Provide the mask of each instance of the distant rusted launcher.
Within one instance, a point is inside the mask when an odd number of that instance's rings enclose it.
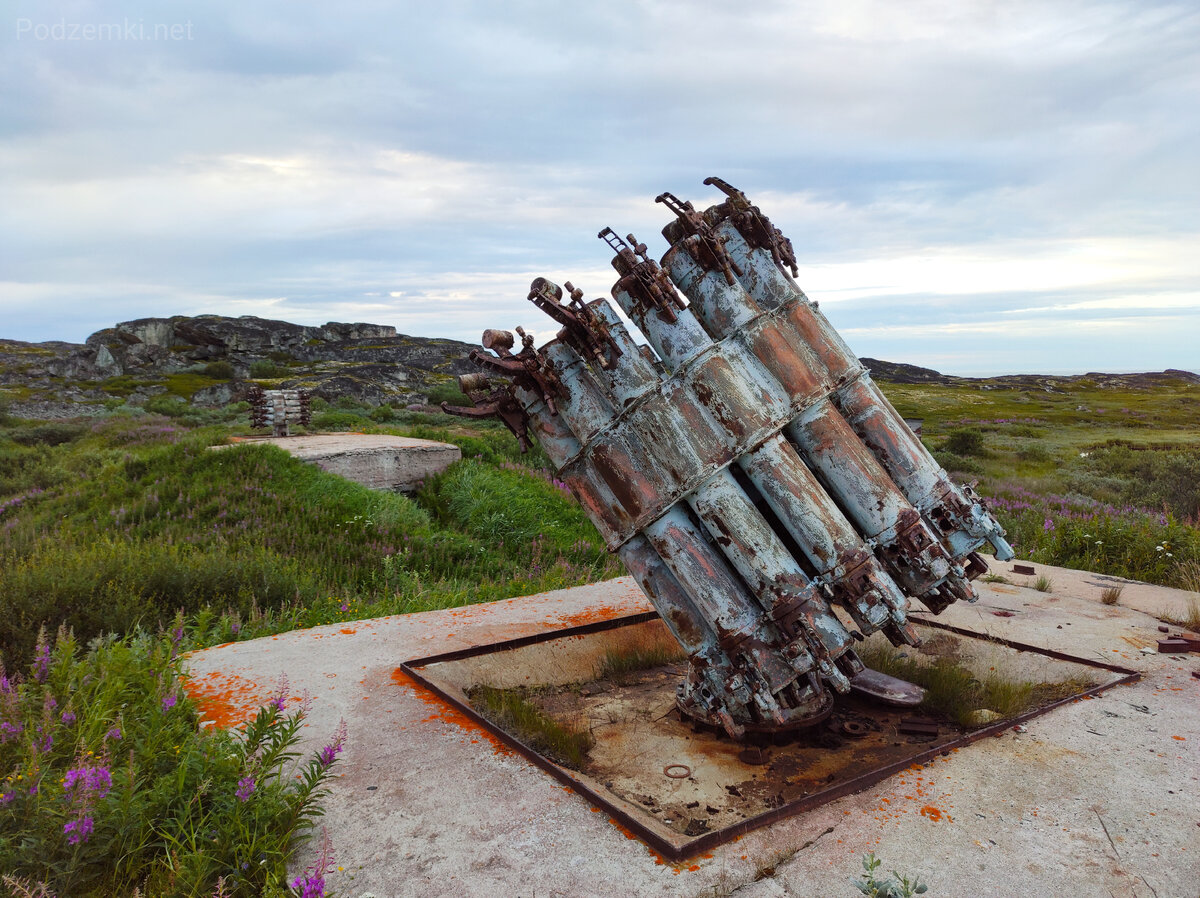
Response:
[[[724,728],[733,738],[797,729],[821,721],[864,668],[851,647],[862,636],[882,629],[894,644],[918,642],[907,618],[909,595],[938,613],[957,599],[976,600],[970,581],[988,569],[976,551],[988,541],[1002,560],[1013,556],[1001,528],[972,490],[953,484],[870,379],[865,369],[784,268],[796,269],[791,244],[743,194],[718,179],[709,179],[728,199],[702,213],[667,193],[657,198],[677,216],[662,232],[671,244],[659,267],[635,239],[604,230],[619,277],[611,295],[650,343],[639,347],[607,299],[584,302],[582,291],[538,278],[528,298],[563,326],[554,340],[537,350],[521,328],[522,348],[515,355],[513,334],[489,329],[471,359],[504,382],[470,374],[460,380],[474,408],[443,407],[454,414],[500,416],[525,446],[531,430],[613,550],[618,553],[690,657],[689,677],[678,687],[678,707],[697,721]],[[853,627],[832,612],[833,603],[845,610]]]

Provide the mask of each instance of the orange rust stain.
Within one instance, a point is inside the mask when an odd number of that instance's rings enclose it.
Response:
[[[564,625],[568,627],[581,626],[586,624],[610,620],[625,615],[627,610],[623,608],[617,608],[611,605],[604,605],[569,614],[557,614],[547,622],[556,625]]]
[[[494,752],[499,755],[512,756],[517,754],[496,736],[464,714],[455,707],[434,694],[424,689],[400,668],[396,668],[391,675],[392,681],[403,688],[407,689],[413,696],[433,709],[433,713],[424,718],[422,722],[440,721],[453,724],[474,736],[484,739],[490,744]]]
[[[268,688],[241,676],[214,671],[201,676],[185,679],[183,686],[189,697],[196,706],[202,718],[212,722],[214,726],[222,729],[245,724],[256,716],[258,709],[270,699],[271,694]]]
[[[636,840],[637,838],[636,834],[620,823],[614,818],[610,817],[608,822],[624,835],[627,840]]]

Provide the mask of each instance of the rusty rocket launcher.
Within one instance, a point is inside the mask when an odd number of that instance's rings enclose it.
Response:
[[[589,300],[569,282],[533,281],[528,299],[562,326],[554,339],[538,349],[520,327],[521,349],[510,332],[489,330],[470,358],[487,373],[460,379],[474,408],[442,407],[455,414],[499,416],[526,446],[535,437],[606,540],[644,590],[690,659],[687,678],[678,686],[677,703],[683,714],[737,738],[804,728],[821,721],[864,669],[853,649],[856,640],[880,630],[895,644],[918,642],[907,617],[911,595],[937,613],[958,599],[975,600],[970,580],[987,569],[975,551],[990,541],[1001,559],[1012,556],[1001,529],[975,494],[952,483],[871,382],[864,368],[783,269],[796,263],[791,245],[739,191],[714,178],[727,200],[701,213],[668,193],[658,197],[676,216],[663,231],[671,246],[659,265],[631,234],[625,241],[607,228],[598,235],[611,247],[618,277],[611,296],[650,344],[638,344],[608,299]]]

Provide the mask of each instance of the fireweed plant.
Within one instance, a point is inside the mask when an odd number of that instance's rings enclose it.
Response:
[[[179,685],[182,672],[178,651],[183,632],[177,626],[156,637],[141,635],[95,640],[85,653],[65,630],[52,642],[43,631],[37,640],[35,659],[23,676],[11,671],[0,674],[0,863],[0,894],[45,894],[83,898],[120,895],[193,896],[324,895],[312,885],[325,871],[310,871],[293,884],[287,880],[286,861],[319,816],[323,785],[346,742],[344,724],[314,755],[302,760],[295,749],[306,712],[302,702],[287,706],[287,683],[241,732],[200,730],[193,707]]]

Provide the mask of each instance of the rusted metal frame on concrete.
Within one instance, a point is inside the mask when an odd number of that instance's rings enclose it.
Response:
[[[407,661],[400,665],[401,670],[421,687],[430,691],[542,770],[612,814],[615,819],[669,861],[684,860],[724,844],[741,835],[810,810],[872,786],[909,767],[1001,733],[1074,701],[1141,680],[1142,674],[1131,669],[997,637],[922,618],[919,623],[966,637],[998,643],[1006,647],[1124,675],[1119,679],[1092,687],[1044,706],[986,726],[906,758],[866,772],[837,785],[803,797],[730,826],[697,837],[683,845],[677,845],[650,828],[637,816],[523,743],[479,714],[471,705],[443,689],[420,672],[422,667],[520,648],[571,636],[581,636],[644,623],[659,617],[655,611],[642,613],[528,636]]]
[[[485,730],[528,761],[592,803],[610,813],[615,820],[665,858],[673,861],[682,859],[692,853],[678,847],[641,823],[635,815],[575,777],[566,769],[559,766],[512,736],[475,711],[469,704],[461,702],[407,665],[402,664],[401,669],[416,683],[452,706],[477,726]]]
[[[1041,654],[1054,659],[1083,664],[1087,666],[1133,676],[1139,680],[1142,675],[1137,671],[1121,666],[1074,656],[1055,650],[1019,642],[987,633],[982,633],[955,626],[941,621],[930,619],[923,614],[917,619],[921,625],[950,632],[962,636],[991,642],[1020,651]]]

